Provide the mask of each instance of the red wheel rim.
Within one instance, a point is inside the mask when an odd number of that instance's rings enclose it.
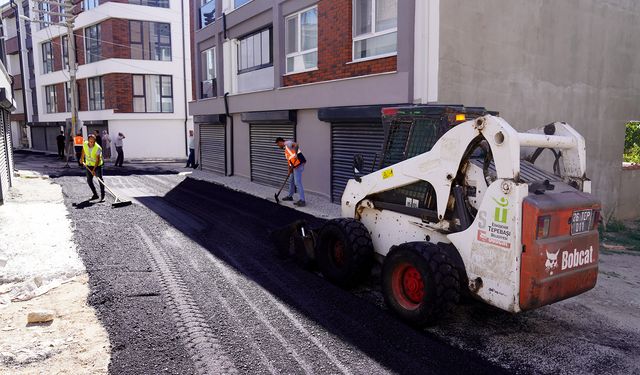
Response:
[[[417,268],[407,262],[399,265],[394,269],[392,277],[392,289],[398,303],[406,309],[416,309],[422,304],[425,294],[425,287],[423,278]]]
[[[338,240],[334,242],[332,254],[333,260],[336,266],[341,267],[345,264],[346,259],[344,242],[340,240]]]

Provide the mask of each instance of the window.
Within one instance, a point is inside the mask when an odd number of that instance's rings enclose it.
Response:
[[[202,52],[202,75],[203,79],[201,83],[201,98],[206,98],[215,97],[217,94],[216,84],[215,55],[215,48],[211,48]]]
[[[102,59],[101,54],[101,39],[100,24],[98,24],[93,26],[85,28],[85,33],[86,62],[89,63],[100,61]]]
[[[46,112],[48,113],[53,113],[57,112],[57,105],[56,90],[55,85],[48,85],[50,86],[45,86],[45,90]]]
[[[251,1],[252,0],[234,0],[234,9],[239,7]]]
[[[94,77],[88,79],[88,86],[89,106],[89,110],[104,110],[104,94],[103,77]]]
[[[215,0],[201,0],[201,4],[199,12],[200,14],[200,28],[203,28],[210,24],[212,24],[215,20]]]
[[[38,2],[38,17],[41,22],[39,24],[40,29],[43,29],[49,26],[52,21],[50,12],[51,8],[49,3],[42,2]]]
[[[392,55],[397,52],[397,0],[353,0],[353,60]]]
[[[133,75],[133,112],[173,112],[173,100],[172,77],[164,75]]]
[[[165,8],[169,8],[169,0],[129,0],[129,4],[134,4],[146,6],[158,7]]]
[[[161,23],[141,21],[130,21],[130,34],[131,56],[132,59],[171,61],[171,31],[169,23]]]
[[[49,73],[53,71],[53,54],[52,43],[50,42],[46,42],[42,44],[42,49],[43,69],[43,73]]]
[[[95,8],[99,6],[99,0],[83,0],[83,9],[85,10],[89,10]]]
[[[243,73],[267,67],[272,65],[271,34],[271,29],[268,28],[247,36],[239,40],[238,53],[238,74]]]
[[[62,48],[62,58],[64,69],[68,70],[69,68],[69,52],[68,54],[69,48],[69,39],[67,35],[63,35],[61,40]]]
[[[287,17],[285,21],[286,25],[285,38],[286,42],[286,57],[287,73],[306,71],[317,67],[318,51],[318,24],[317,7],[311,8]]]
[[[65,92],[65,101],[66,103],[65,112],[71,112],[71,93],[70,89],[69,82],[65,82],[64,84]]]

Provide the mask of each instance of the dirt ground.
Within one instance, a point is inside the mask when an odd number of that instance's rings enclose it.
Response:
[[[13,303],[0,311],[0,374],[106,374],[110,358],[107,333],[97,321],[94,309],[88,306],[86,301],[89,290],[87,283],[87,276],[83,275],[44,294],[28,301]],[[47,309],[56,311],[54,320],[50,323],[36,324],[27,324],[27,314],[32,310]]]

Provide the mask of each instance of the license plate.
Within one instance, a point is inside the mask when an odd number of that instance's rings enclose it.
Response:
[[[574,211],[572,215],[571,226],[571,234],[573,235],[582,233],[586,232],[590,230],[593,218],[593,211],[589,209],[590,210],[584,210]]]

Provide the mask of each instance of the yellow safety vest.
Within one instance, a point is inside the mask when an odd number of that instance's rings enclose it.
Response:
[[[95,166],[97,160],[98,150],[102,151],[102,150],[101,146],[96,143],[94,145],[90,153],[89,148],[88,141],[85,141],[83,147],[85,159],[85,162],[87,166]],[[103,166],[103,159],[101,156],[99,166]]]

